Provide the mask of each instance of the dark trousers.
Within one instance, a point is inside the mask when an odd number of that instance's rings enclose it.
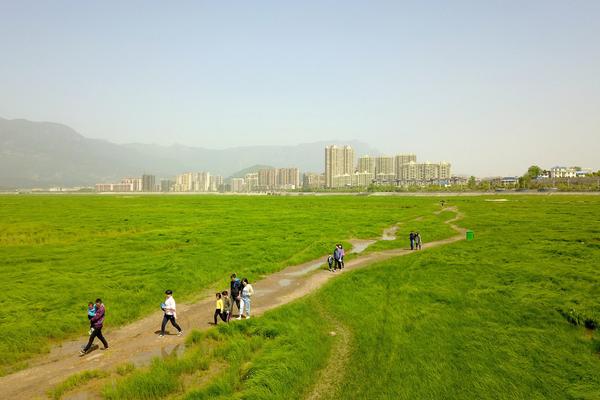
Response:
[[[414,239],[410,239],[410,246],[411,250],[414,250]]]
[[[174,316],[175,315],[169,315],[165,314],[163,318],[162,324],[161,327],[161,334],[164,335],[165,333],[165,328],[168,322],[170,321],[173,326],[180,332],[182,331],[181,327],[178,325]]]
[[[218,309],[216,309],[214,315],[214,323],[216,326],[217,322],[217,317],[219,317],[225,322],[227,322],[227,313],[226,311],[222,312]]]
[[[94,330],[90,336],[88,343],[83,350],[86,352],[91,348],[93,342],[96,337],[102,342],[105,348],[108,348],[108,344],[102,333],[102,328],[94,328]]]
[[[339,260],[335,260],[335,268],[333,269],[341,269],[342,267],[342,263],[341,259]]]
[[[241,308],[240,304],[241,300],[235,296],[233,296],[232,299],[233,302],[231,308],[231,313],[233,313],[234,305],[236,305],[238,309],[238,314]]]

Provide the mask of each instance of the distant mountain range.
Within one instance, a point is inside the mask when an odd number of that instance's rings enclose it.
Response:
[[[115,182],[125,176],[139,176],[144,173],[154,174],[159,178],[168,178],[184,172],[205,171],[226,177],[239,174],[245,169],[268,165],[276,167],[297,167],[302,171],[324,171],[324,147],[330,144],[350,144],[355,150],[357,155],[368,154],[379,154],[379,151],[362,142],[334,140],[288,146],[256,146],[240,147],[218,150],[177,145],[167,146],[134,143],[121,145],[104,140],[86,138],[68,126],[49,122],[34,122],[22,119],[9,120],[0,118],[0,187],[35,187],[92,185],[99,182]]]

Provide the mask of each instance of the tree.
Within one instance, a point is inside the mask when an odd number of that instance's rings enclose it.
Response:
[[[526,175],[530,177],[528,178],[534,179],[538,176],[542,174],[543,170],[538,166],[537,165],[533,165],[528,168]]]
[[[468,181],[468,185],[469,189],[475,189],[476,187],[476,178],[473,176],[471,176]]]

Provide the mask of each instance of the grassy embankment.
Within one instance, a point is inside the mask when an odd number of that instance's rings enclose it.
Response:
[[[107,329],[131,321],[156,309],[166,288],[173,289],[179,302],[190,299],[212,286],[226,287],[229,274],[234,271],[253,280],[262,275],[321,256],[331,250],[333,243],[352,237],[366,238],[379,236],[384,227],[428,213],[439,207],[434,199],[368,198],[362,197],[300,198],[278,197],[155,196],[0,196],[0,266],[2,270],[0,312],[0,375],[24,366],[28,358],[47,349],[50,343],[85,332],[86,328],[85,308],[88,301],[101,297],[107,305]]]
[[[327,318],[332,314],[352,331],[350,362],[339,366],[346,375],[324,393],[324,398],[414,399],[419,398],[495,398],[540,399],[553,398],[592,399],[600,397],[600,340],[595,329],[599,322],[600,277],[597,272],[600,255],[600,199],[589,197],[515,197],[506,202],[486,202],[484,198],[452,199],[467,218],[459,223],[476,231],[476,241],[462,242],[398,258],[341,276],[307,298],[245,323],[219,327],[205,335],[195,334],[196,343],[182,358],[159,361],[107,386],[103,394],[109,398],[152,398],[169,395],[187,399],[220,398],[244,398],[263,399],[300,398],[309,393],[337,338],[326,336],[333,323]],[[150,389],[164,381],[174,382],[170,387],[154,391]],[[195,354],[202,354],[202,362],[194,360]]]

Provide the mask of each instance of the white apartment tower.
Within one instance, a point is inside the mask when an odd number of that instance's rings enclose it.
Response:
[[[351,177],[354,171],[354,159],[355,157],[353,147],[347,146],[340,147],[332,145],[325,148],[325,183],[327,188],[337,187],[341,187],[351,183],[352,178]]]

